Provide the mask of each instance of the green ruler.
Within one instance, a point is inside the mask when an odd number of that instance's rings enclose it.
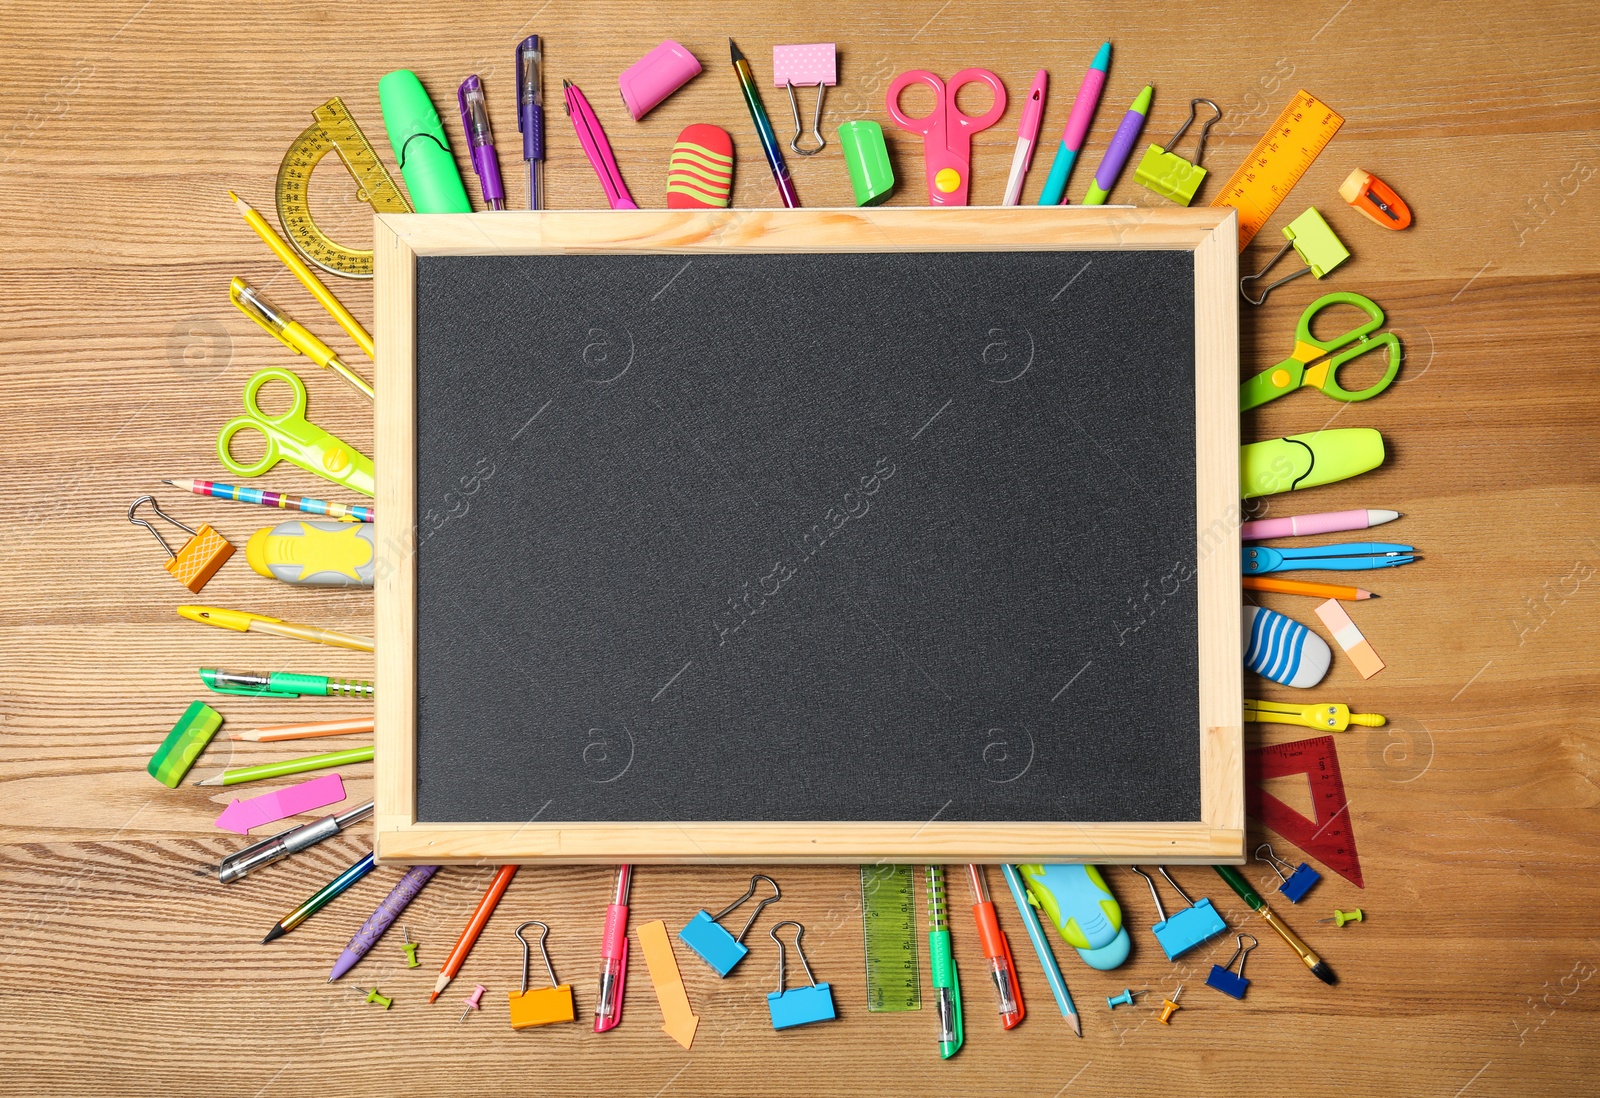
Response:
[[[868,1008],[870,1012],[895,1012],[921,1010],[920,968],[915,919],[916,895],[912,865],[865,865],[860,867],[863,906]]]

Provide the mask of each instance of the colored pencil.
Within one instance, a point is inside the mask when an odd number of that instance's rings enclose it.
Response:
[[[1256,576],[1245,576],[1240,578],[1244,589],[1352,601],[1360,601],[1377,597],[1372,592],[1351,586]]]
[[[375,863],[373,853],[368,853],[274,925],[263,939],[261,945],[275,940],[292,930],[372,870]]]
[[[225,771],[194,783],[199,786],[228,786],[244,782],[285,776],[312,770],[340,766],[353,763],[373,761],[374,747],[360,748],[262,764]]]
[[[260,488],[233,485],[205,480],[186,479],[163,479],[164,483],[194,494],[244,503],[299,511],[335,519],[351,519],[361,522],[375,522],[375,508],[275,492]]]
[[[518,865],[505,865],[500,867],[443,966],[429,999],[430,1003],[434,1002],[458,972],[518,869]]]
[[[247,731],[230,733],[230,739],[240,741],[266,742],[356,734],[373,732],[375,723],[372,717],[342,720],[276,725]]]

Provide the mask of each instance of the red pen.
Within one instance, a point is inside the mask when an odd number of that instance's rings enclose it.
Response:
[[[1002,204],[1006,206],[1014,206],[1019,203],[1025,177],[1029,168],[1040,130],[1048,79],[1047,70],[1040,69],[1037,73],[1029,89],[1019,127],[1018,141]]]
[[[622,865],[619,869],[613,903],[608,906],[601,947],[602,961],[594,1025],[594,1032],[605,1032],[615,1027],[620,1021],[627,964],[628,941],[627,937],[628,901],[631,879],[631,865]]]
[[[988,962],[990,977],[997,991],[999,1002],[999,1012],[1004,1029],[1009,1030],[1018,1025],[1025,1017],[1025,1010],[1008,941],[1000,927],[994,905],[990,897],[983,869],[980,865],[969,864],[968,871],[974,897],[973,909],[984,954]]]

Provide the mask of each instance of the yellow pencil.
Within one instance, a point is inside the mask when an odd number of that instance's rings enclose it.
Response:
[[[270,726],[247,731],[230,733],[229,739],[239,741],[270,742],[307,738],[316,738],[373,732],[375,724],[373,717]]]
[[[375,358],[375,346],[372,337],[354,316],[350,313],[292,248],[253,207],[229,190],[229,195],[248,224],[360,347],[369,358]]]

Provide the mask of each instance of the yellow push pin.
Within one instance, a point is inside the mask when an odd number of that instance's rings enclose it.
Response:
[[[408,927],[403,924],[404,942],[402,947],[407,957],[406,967],[411,968],[419,967],[420,962],[416,958],[416,952],[420,943],[415,943],[410,940]]]
[[[521,991],[509,993],[510,1024],[514,1030],[575,1020],[575,1007],[571,985],[558,985],[545,943],[549,933],[549,925],[535,920],[529,920],[519,925],[513,933],[524,946]],[[528,972],[531,949],[530,945],[522,935],[522,929],[530,925],[540,926],[543,931],[539,945],[552,987],[528,991]]]
[[[392,998],[381,995],[378,989],[375,987],[369,990],[364,1001],[368,1003],[379,1003],[386,1011],[390,1008],[393,1002]]]
[[[1183,985],[1179,985],[1171,999],[1164,999],[1163,1004],[1158,1020],[1161,1024],[1169,1025],[1171,1016],[1181,1008],[1178,1001],[1183,991]]]
[[[1335,910],[1334,918],[1318,920],[1321,922],[1334,922],[1340,928],[1348,922],[1362,922],[1364,917],[1361,908],[1356,908],[1349,912]]]

